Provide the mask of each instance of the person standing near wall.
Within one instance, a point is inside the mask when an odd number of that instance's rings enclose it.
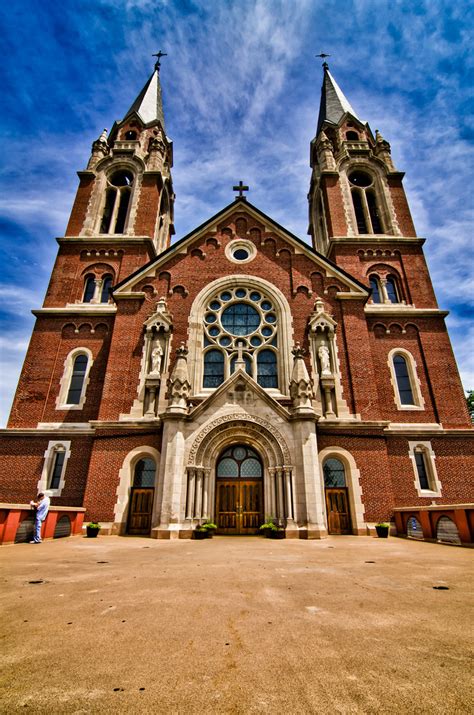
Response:
[[[41,543],[41,527],[42,523],[45,519],[49,509],[50,503],[50,498],[43,493],[38,493],[36,502],[32,500],[30,503],[32,507],[34,507],[36,511],[35,517],[34,536],[33,540],[29,543]]]

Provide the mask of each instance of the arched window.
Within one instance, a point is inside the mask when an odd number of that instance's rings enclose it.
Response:
[[[95,276],[91,274],[86,276],[84,290],[83,303],[90,303],[94,296],[95,288]]]
[[[260,351],[257,356],[257,381],[260,386],[266,388],[278,388],[278,381],[277,360],[276,355],[272,350],[266,349]]]
[[[398,354],[393,357],[393,362],[399,398],[401,405],[415,405],[411,383],[409,370],[406,359],[402,355]]]
[[[346,134],[346,139],[350,141],[357,141],[359,140],[359,136],[357,132],[353,131],[347,131]]]
[[[133,484],[134,487],[143,488],[155,486],[155,480],[156,466],[154,461],[150,458],[145,458],[138,461],[135,466]]]
[[[110,296],[109,292],[112,286],[113,278],[111,274],[107,274],[103,276],[102,280],[101,299],[101,303],[108,303]]]
[[[66,455],[66,450],[64,446],[60,445],[54,448],[54,454],[51,465],[51,470],[49,476],[48,484],[47,488],[53,490],[58,490],[63,473],[63,469]]]
[[[351,187],[351,192],[357,227],[359,234],[379,234],[384,233],[384,229],[376,194],[375,187],[375,182],[371,175],[362,170],[354,170],[348,176]]]
[[[429,470],[428,470],[424,452],[421,448],[414,451],[415,462],[419,481],[420,488],[423,490],[430,490]]]
[[[205,353],[204,360],[204,373],[203,386],[213,388],[218,387],[224,380],[224,354],[219,350],[214,349]]]
[[[381,297],[381,292],[379,280],[378,276],[372,275],[369,280],[370,280],[370,286],[372,290],[372,299],[373,303],[377,303],[377,304],[382,302]]]
[[[400,302],[398,289],[396,280],[394,276],[388,276],[386,282],[386,287],[388,298],[391,303],[398,303]]]
[[[356,218],[358,233],[361,234],[365,234],[369,233],[366,220],[361,193],[357,190],[352,190],[352,197],[355,214]]]
[[[326,488],[341,488],[346,487],[345,469],[341,461],[335,458],[329,458],[324,461],[323,469],[325,485]]]
[[[100,233],[106,233],[123,234],[125,230],[129,207],[134,180],[133,174],[128,170],[119,170],[112,174],[107,181],[107,185],[105,203],[100,228]]]
[[[239,286],[217,292],[207,301],[204,313],[204,346],[216,346],[205,353],[203,387],[216,387],[234,372],[240,350],[245,364],[245,369],[263,388],[279,388],[278,369],[278,320],[275,305],[262,291]]]
[[[86,355],[80,354],[75,358],[66,402],[70,405],[78,405],[81,400],[85,377],[87,369],[88,359]]]
[[[132,141],[137,139],[137,132],[132,130],[129,130],[125,132],[125,140]]]

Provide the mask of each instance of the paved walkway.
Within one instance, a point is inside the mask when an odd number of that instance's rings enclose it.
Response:
[[[473,555],[472,550],[390,538],[332,537],[323,541],[272,541],[257,537],[217,537],[212,540],[159,542],[143,538],[100,537],[96,540],[77,537],[37,545],[22,544],[0,548],[0,664],[0,713],[152,713],[157,714],[232,713],[327,714],[340,713],[468,713],[474,709],[469,680],[470,627],[468,617]],[[449,585],[449,590],[433,589],[438,585]]]

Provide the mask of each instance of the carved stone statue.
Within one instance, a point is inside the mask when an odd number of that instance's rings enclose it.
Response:
[[[321,365],[321,375],[331,375],[330,357],[330,353],[328,347],[323,343],[318,350],[318,354]]]
[[[152,351],[151,356],[151,374],[158,375],[161,373],[161,366],[163,354],[163,350],[160,344],[158,342]]]

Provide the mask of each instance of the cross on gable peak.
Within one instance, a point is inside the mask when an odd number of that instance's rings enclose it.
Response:
[[[243,184],[242,180],[240,180],[238,185],[233,186],[233,191],[239,192],[239,195],[235,197],[235,200],[246,200],[246,198],[243,193],[244,191],[248,191],[249,187]]]

